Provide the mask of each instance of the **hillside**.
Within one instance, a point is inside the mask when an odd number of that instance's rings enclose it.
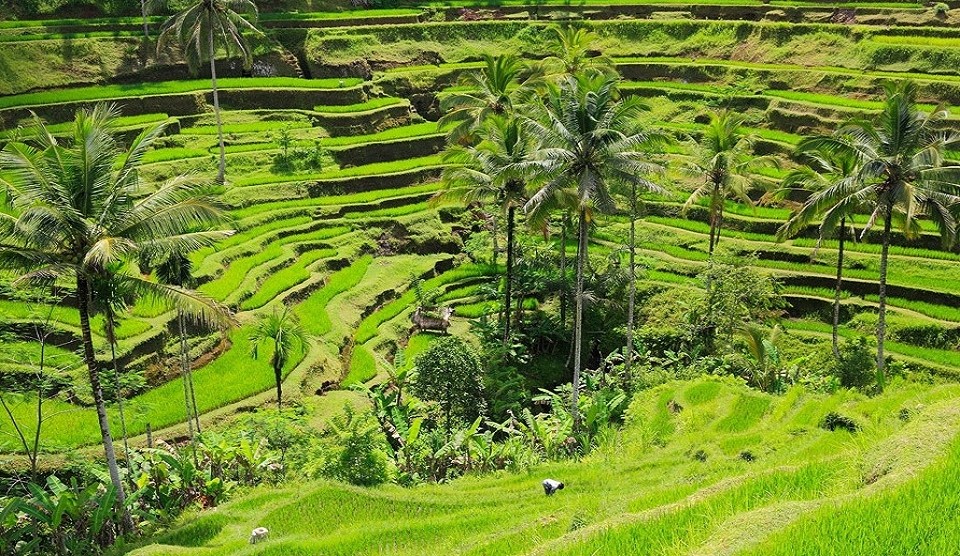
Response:
[[[216,94],[208,64],[193,72],[180,47],[156,43],[166,15],[138,16],[139,5],[108,0],[34,0],[0,16],[0,489],[0,554],[379,554],[948,555],[960,546],[960,138],[960,5],[909,1],[702,0],[350,2],[322,0],[259,0],[248,63],[215,47]],[[923,122],[909,153],[883,157],[869,140],[906,134],[851,133],[849,125]],[[85,114],[102,104],[116,109],[103,123],[103,151],[76,140]],[[114,158],[30,183],[31,167],[47,174],[94,153]],[[810,202],[837,185],[863,187],[859,195]],[[539,483],[548,476],[565,482],[565,490],[546,498]],[[46,496],[84,499],[61,515]],[[824,167],[848,154],[845,180]],[[147,136],[151,146],[125,159],[124,149]],[[269,527],[269,540],[251,546],[250,530]],[[281,318],[290,329],[266,334]],[[805,206],[813,212],[787,229]],[[112,502],[125,488],[132,502]]]
[[[959,389],[956,385],[929,387],[900,383],[874,399],[852,394],[814,395],[797,388],[778,398],[761,394],[732,382],[709,378],[673,383],[639,394],[630,407],[627,425],[596,452],[578,462],[540,466],[523,473],[459,479],[447,484],[406,489],[389,486],[369,490],[326,482],[257,489],[215,511],[185,516],[172,530],[131,554],[460,554],[766,554],[949,554],[956,547],[960,452],[955,433],[960,423]],[[861,431],[826,430],[821,426],[828,412],[851,418]],[[546,498],[538,483],[548,476],[565,481],[566,489]],[[268,542],[248,546],[248,532],[259,525],[271,529]],[[671,400],[683,407],[677,414],[666,408]]]
[[[496,271],[480,266],[449,272],[473,222],[458,206],[438,207],[427,200],[441,189],[443,134],[436,127],[438,93],[455,87],[458,77],[479,69],[478,55],[512,50],[536,58],[547,23],[509,6],[476,22],[458,7],[437,11],[411,9],[423,23],[410,22],[407,11],[320,12],[313,14],[265,13],[261,17],[273,45],[255,51],[256,64],[282,76],[293,63],[306,77],[221,77],[228,186],[222,197],[239,232],[216,249],[197,250],[191,257],[201,292],[237,310],[243,324],[284,302],[297,303],[320,341],[288,371],[295,396],[328,381],[362,382],[385,372],[377,357],[389,357],[409,339],[410,276],[429,278],[445,292],[443,301],[458,308],[453,320],[459,327],[493,307],[489,294],[479,295],[481,278]],[[858,25],[823,23],[821,7],[803,5],[788,13],[790,23],[772,21],[766,8],[721,5],[695,15],[666,3],[655,20],[646,6],[630,4],[597,10],[576,7],[623,78],[622,91],[643,97],[650,108],[643,123],[665,129],[680,141],[667,154],[669,196],[646,199],[636,239],[646,292],[696,286],[707,259],[708,216],[704,206],[681,212],[682,201],[696,181],[681,171],[696,149],[688,141],[703,133],[705,112],[727,106],[743,112],[759,153],[773,153],[783,166],[753,176],[774,184],[796,165],[790,153],[803,134],[830,130],[847,117],[875,114],[884,81],[916,80],[924,103],[960,101],[960,86],[952,57],[955,31],[922,8],[902,4],[858,8]],[[117,103],[124,115],[118,123],[127,137],[150,125],[167,124],[166,136],[144,159],[143,177],[153,184],[186,171],[210,177],[217,144],[206,80],[189,78],[182,64],[143,67],[130,58],[130,74],[107,64],[127,48],[140,23],[135,19],[9,21],[0,30],[0,37],[27,58],[64,74],[46,75],[43,89],[0,98],[0,115],[9,133],[33,111],[63,133],[77,108],[101,100]],[[960,319],[956,251],[944,251],[929,222],[915,240],[894,233],[889,267],[890,353],[910,368],[953,378],[960,370],[956,346]],[[774,235],[793,205],[749,206],[730,201],[725,208],[723,250],[780,279],[789,303],[784,328],[803,341],[822,342],[826,334],[836,255],[834,239],[818,244],[814,225],[795,239],[779,243]],[[172,311],[141,301],[120,319],[117,352],[121,364],[145,377],[129,394],[141,409],[130,424],[134,435],[175,425],[185,418],[174,400],[182,386],[157,355],[177,351]],[[259,404],[270,383],[263,362],[247,362],[254,380],[237,382],[248,326],[223,341],[215,335],[197,334],[191,342],[191,356],[201,365],[196,379],[208,385],[216,375],[231,388],[201,390],[200,413]],[[847,338],[871,333],[875,320],[879,246],[876,233],[847,246],[841,334]],[[61,375],[43,443],[50,452],[96,443],[97,431],[83,372]],[[22,326],[35,320],[26,306],[1,295],[2,328],[21,342],[0,350],[0,361],[14,362],[39,350]],[[590,244],[595,258],[611,257],[621,248],[627,226],[624,214],[602,218]],[[76,347],[79,316],[66,302],[54,324],[68,351]],[[86,71],[74,47],[70,64],[39,62],[41,55],[63,60],[65,38],[92,56],[101,69]],[[32,65],[9,59],[6,84],[21,86],[37,76]],[[98,357],[104,365],[108,355],[101,317],[95,317],[93,334]],[[359,253],[372,253],[390,268],[369,266]],[[325,412],[340,405],[305,396]],[[923,27],[907,27],[906,20],[921,14]],[[226,60],[221,69],[227,76],[240,75]],[[531,291],[532,308],[548,293]],[[944,46],[936,51],[922,44],[928,38]],[[904,26],[886,29],[888,20],[902,21]],[[15,413],[32,409],[13,404]]]

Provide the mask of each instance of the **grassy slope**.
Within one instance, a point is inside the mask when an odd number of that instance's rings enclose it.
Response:
[[[407,489],[391,486],[366,490],[323,481],[284,489],[259,489],[215,511],[190,516],[135,554],[476,554],[881,554],[889,546],[904,548],[896,553],[931,553],[957,543],[956,513],[960,482],[956,478],[960,447],[954,439],[960,416],[956,403],[960,386],[897,385],[873,400],[846,392],[826,397],[795,390],[775,399],[734,384],[708,379],[672,384],[641,394],[631,407],[631,420],[610,449],[592,455],[584,461],[545,465],[525,473],[460,479],[449,484]],[[816,426],[829,410],[851,416],[863,426],[861,433],[829,432]],[[538,482],[548,476],[564,480],[569,487],[556,497],[544,498]],[[245,544],[251,528],[262,525],[270,528],[270,540],[254,547]],[[685,408],[675,416],[665,409],[671,398]],[[757,458],[748,463],[741,456],[745,451]],[[701,449],[706,461],[693,457]],[[901,420],[901,409],[912,416]]]

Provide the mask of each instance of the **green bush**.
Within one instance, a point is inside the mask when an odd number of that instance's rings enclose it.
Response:
[[[840,347],[840,353],[835,363],[835,374],[840,381],[841,386],[849,388],[865,388],[873,384],[876,378],[876,359],[873,349],[865,335],[845,340]]]
[[[342,413],[331,420],[331,432],[324,450],[319,467],[312,473],[361,486],[373,486],[389,481],[390,471],[389,460],[376,419],[368,412],[358,413],[347,403]]]

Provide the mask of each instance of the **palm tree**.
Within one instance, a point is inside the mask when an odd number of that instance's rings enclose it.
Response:
[[[797,154],[805,160],[805,165],[790,172],[784,179],[778,194],[783,195],[792,190],[798,189],[814,193],[827,190],[832,187],[846,187],[856,180],[860,170],[860,161],[852,151],[831,151],[823,149],[810,149],[808,140],[802,140],[797,148]],[[819,229],[820,240],[835,231],[838,238],[838,251],[832,322],[832,346],[835,356],[839,356],[838,335],[845,239],[847,232],[847,222],[853,215],[858,207],[848,207],[848,212],[840,214],[839,224],[835,228],[827,227],[826,222],[822,222]],[[777,234],[780,239],[794,236],[819,217],[812,197],[789,217]]]
[[[188,428],[191,441],[194,437],[194,424],[199,435],[201,428],[192,378],[192,373],[186,326],[186,315],[178,309],[177,320],[180,340],[181,376],[184,386],[185,404]],[[193,287],[192,264],[188,256],[181,252],[168,254],[156,267],[154,273],[158,281],[165,284],[183,287]]]
[[[223,222],[223,214],[207,194],[207,188],[184,178],[176,178],[147,192],[141,186],[138,171],[143,155],[163,132],[163,125],[143,130],[124,151],[112,133],[117,109],[100,104],[90,110],[78,110],[69,139],[62,143],[37,119],[31,142],[9,142],[0,153],[1,180],[16,219],[7,219],[0,231],[0,268],[20,273],[19,282],[48,282],[59,279],[75,280],[84,361],[88,372],[110,476],[118,494],[118,502],[123,508],[124,490],[119,474],[91,332],[91,284],[108,272],[114,272],[110,278],[135,295],[147,295],[166,300],[188,312],[226,324],[230,315],[210,300],[191,291],[150,281],[128,265],[116,269],[116,265],[144,253],[196,249],[230,234],[211,228]],[[128,514],[124,527],[132,527]]]
[[[712,256],[719,239],[722,227],[724,204],[727,199],[733,198],[749,206],[755,205],[747,193],[754,182],[750,176],[752,172],[764,166],[776,166],[776,160],[770,157],[757,157],[752,153],[753,138],[745,133],[742,127],[743,118],[735,113],[723,112],[712,116],[702,138],[700,160],[694,163],[691,171],[704,178],[703,182],[688,198],[682,210],[687,210],[701,199],[708,199],[710,234],[708,253]]]
[[[448,141],[452,144],[471,143],[476,132],[490,116],[505,116],[511,113],[522,90],[517,81],[522,69],[520,59],[513,55],[503,55],[495,57],[484,55],[484,67],[480,72],[468,72],[459,81],[460,89],[450,92],[440,94],[440,107],[443,114],[438,124],[441,129],[448,128]]]
[[[268,345],[272,347],[271,364],[274,371],[276,384],[278,409],[281,408],[282,392],[282,371],[294,350],[303,351],[309,341],[308,335],[294,312],[285,305],[282,310],[275,311],[268,315],[261,316],[257,323],[254,331],[248,339],[251,343],[250,352],[252,358],[256,360],[263,349]]]
[[[465,74],[459,81],[462,90],[439,94],[441,110],[444,114],[438,122],[439,129],[448,128],[447,142],[451,145],[470,145],[478,140],[476,133],[491,116],[507,116],[513,113],[514,107],[524,97],[525,85],[517,82],[522,70],[522,64],[515,55],[503,55],[496,57],[484,55],[485,66],[481,71]],[[498,239],[498,219],[494,214],[491,219],[492,223],[493,256],[492,263],[496,265],[499,252]]]
[[[546,29],[546,50],[548,55],[543,61],[542,68],[537,72],[543,74],[546,78],[588,74],[592,76],[603,74],[612,75],[616,74],[612,61],[607,57],[596,53],[595,47],[599,37],[593,32],[583,27],[567,26],[553,26]]]
[[[185,9],[169,18],[164,24],[159,35],[157,47],[159,53],[172,39],[177,42],[184,54],[191,71],[196,71],[204,60],[209,60],[215,116],[217,125],[220,156],[217,183],[223,183],[225,178],[225,151],[220,110],[215,62],[218,43],[225,49],[228,56],[236,54],[241,56],[246,70],[252,66],[252,52],[243,31],[250,31],[257,35],[262,34],[255,26],[258,15],[257,7],[252,0],[194,0]]]
[[[649,171],[644,145],[650,140],[648,134],[636,130],[636,119],[643,105],[635,98],[621,99],[617,87],[618,78],[605,75],[562,78],[557,86],[551,86],[544,105],[531,107],[532,116],[524,119],[530,134],[541,141],[541,147],[532,154],[532,160],[524,165],[532,173],[541,175],[545,183],[530,198],[524,207],[533,220],[543,219],[545,213],[555,208],[572,207],[577,213],[579,225],[575,296],[572,413],[577,431],[581,425],[578,405],[580,381],[585,267],[588,260],[588,241],[589,225],[595,212],[612,212],[616,205],[608,187],[614,184],[635,184],[641,190],[662,191],[659,187],[642,177]]]
[[[480,203],[494,203],[506,218],[507,230],[507,245],[504,294],[504,322],[503,341],[508,343],[511,333],[511,297],[514,278],[515,250],[515,221],[516,209],[526,201],[526,181],[523,171],[523,163],[529,158],[533,145],[517,118],[502,116],[492,116],[478,133],[483,139],[478,145],[469,147],[451,146],[443,158],[452,164],[444,170],[445,191],[438,194],[438,198],[455,198],[467,204]]]
[[[878,383],[883,387],[885,366],[884,347],[886,328],[886,284],[889,247],[894,219],[905,235],[914,237],[919,231],[919,218],[925,217],[936,225],[945,243],[950,244],[956,237],[956,217],[953,211],[960,202],[960,166],[945,164],[944,153],[960,141],[959,136],[940,130],[942,120],[948,116],[948,111],[938,106],[926,114],[917,109],[918,86],[909,80],[896,84],[888,84],[883,108],[876,122],[861,120],[850,121],[835,135],[808,139],[808,147],[855,158],[861,163],[856,179],[843,181],[812,196],[808,202],[811,212],[823,213],[823,227],[834,227],[843,217],[858,207],[869,206],[870,215],[861,233],[862,239],[878,221],[882,222],[879,280],[879,311],[877,329],[877,357]]]

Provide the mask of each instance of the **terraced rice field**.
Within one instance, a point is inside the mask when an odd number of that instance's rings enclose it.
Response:
[[[477,69],[480,54],[516,51],[529,58],[538,57],[548,19],[576,18],[599,35],[597,48],[612,58],[624,79],[623,91],[641,96],[650,105],[643,124],[661,127],[679,139],[664,160],[673,169],[689,158],[706,110],[729,107],[745,114],[759,153],[779,156],[784,166],[755,177],[775,184],[792,165],[791,148],[806,134],[828,130],[847,117],[875,113],[884,81],[917,80],[924,104],[960,104],[960,37],[953,12],[941,17],[917,3],[856,3],[854,21],[832,22],[835,7],[817,3],[728,0],[692,5],[676,2],[503,3],[490,15],[457,1],[392,10],[262,15],[270,45],[258,46],[256,67],[273,76],[242,77],[234,73],[220,79],[226,149],[227,184],[222,195],[238,232],[215,247],[191,255],[200,290],[236,310],[242,325],[225,339],[198,330],[191,341],[201,410],[211,419],[263,401],[272,380],[265,360],[249,361],[246,345],[251,319],[284,303],[292,304],[316,340],[286,370],[287,391],[312,406],[328,403],[314,393],[323,382],[351,385],[378,379],[397,350],[420,351],[430,336],[411,336],[409,317],[414,305],[413,279],[422,278],[456,308],[455,327],[492,308],[491,300],[479,298],[470,281],[499,273],[496,267],[463,263],[461,208],[427,202],[440,188],[443,138],[435,94],[456,86],[458,75]],[[186,171],[213,178],[218,150],[208,80],[169,77],[185,68],[148,72],[134,62],[107,55],[135,45],[139,19],[0,21],[1,140],[11,137],[32,111],[49,122],[55,132],[65,131],[75,109],[96,101],[114,102],[123,109],[123,131],[132,133],[161,121],[169,126],[157,149],[147,154],[143,178],[152,184]],[[836,245],[829,240],[818,245],[813,227],[793,241],[777,242],[774,234],[791,209],[786,205],[749,207],[728,203],[722,249],[780,278],[792,304],[785,315],[788,334],[817,339],[830,332],[821,315],[830,298]],[[179,379],[162,370],[167,357],[177,352],[173,313],[146,300],[131,309],[119,328],[119,358],[125,366],[152,370],[130,402],[135,414],[128,425],[137,435],[149,426],[171,436],[184,419]],[[942,249],[931,227],[918,239],[895,238],[889,269],[894,324],[931,323],[953,330],[960,324],[960,254]],[[674,196],[647,199],[637,235],[647,284],[696,285],[707,256],[706,210],[698,206],[683,214],[680,206],[697,179],[672,170],[667,174]],[[58,416],[48,424],[42,441],[47,450],[59,451],[97,443],[97,432],[82,373],[74,373],[76,385],[56,401]],[[844,304],[854,314],[872,313],[880,253],[874,236],[848,246]],[[889,350],[904,362],[951,378],[960,374],[960,355],[955,346],[928,347],[896,339]],[[599,257],[617,250],[627,230],[623,215],[601,219],[590,249]],[[66,305],[56,311],[60,344],[68,354],[77,345],[77,311]],[[36,318],[25,305],[0,298],[0,314],[5,331]],[[70,72],[53,63],[67,37],[82,51]],[[37,347],[26,337],[0,348],[0,363],[31,352]],[[21,61],[29,57],[51,67],[42,91]],[[109,360],[102,322],[94,322],[98,359]],[[842,326],[844,336],[863,333],[865,315]],[[960,114],[953,109],[946,125],[960,132]],[[284,152],[298,164],[277,164]],[[13,410],[31,411],[28,398]]]
[[[631,405],[627,425],[611,446],[580,461],[546,465],[528,472],[464,478],[451,483],[408,489],[391,485],[374,489],[323,482],[257,489],[213,512],[186,515],[178,525],[132,554],[374,554],[739,554],[951,554],[956,538],[954,507],[960,487],[953,472],[960,456],[954,433],[959,422],[956,385],[929,387],[895,385],[883,395],[872,399],[856,395],[811,396],[796,389],[776,398],[721,381],[706,379],[666,385],[639,395]],[[823,417],[834,411],[863,425],[858,433],[821,428]],[[546,476],[564,479],[566,488],[555,496],[545,498],[538,482]],[[269,527],[270,541],[250,547],[246,537],[254,526]],[[674,414],[666,408],[670,400],[683,409]]]

